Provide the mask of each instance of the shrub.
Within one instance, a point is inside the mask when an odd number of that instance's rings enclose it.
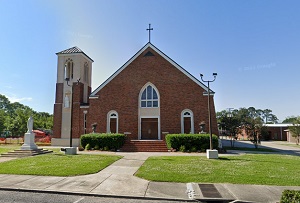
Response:
[[[99,150],[100,148],[98,144],[96,144],[94,148],[94,150]]]
[[[190,151],[193,152],[197,152],[197,148],[194,146],[193,146]]]
[[[179,149],[180,152],[185,152],[186,151],[186,147],[183,145],[181,145]]]
[[[87,144],[85,147],[86,150],[91,150],[93,148],[89,145],[91,144]]]
[[[78,148],[79,151],[84,151],[84,148],[80,145]]]
[[[300,201],[300,191],[292,190],[284,190],[281,197],[280,203],[299,203]]]
[[[117,134],[101,133],[103,134],[97,133],[93,133],[89,134],[85,134],[80,137],[81,146],[86,149],[86,147],[89,143],[91,149],[92,148],[96,149],[115,150],[120,149],[123,145],[125,141],[125,135],[123,134]]]
[[[168,134],[167,136],[166,134],[166,139],[167,147],[170,149],[176,149],[176,151],[181,151],[182,146],[184,146],[185,151],[199,151],[203,152],[204,151],[210,147],[210,141],[209,134]],[[213,148],[217,150],[218,144],[218,138],[215,134],[212,138],[213,144]]]

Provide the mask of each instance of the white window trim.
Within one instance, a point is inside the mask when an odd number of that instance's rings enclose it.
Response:
[[[139,107],[142,108],[159,108],[160,106],[160,95],[158,90],[155,85],[154,85],[150,82],[149,82],[145,84],[142,88],[139,95]],[[156,91],[158,99],[157,98],[158,104],[158,106],[156,107],[147,107],[147,103],[148,99],[147,98],[147,94],[146,96],[146,100],[143,100],[144,101],[146,101],[146,107],[142,107],[142,104],[141,106],[142,99],[141,98],[144,91],[149,85]],[[156,101],[156,99],[150,99],[152,100],[148,100],[151,101]]]
[[[184,118],[186,117],[190,117],[191,119],[191,133],[194,134],[194,117],[193,112],[189,109],[184,109],[181,113],[181,133],[184,134]],[[188,116],[183,115],[187,112],[191,114]]]
[[[74,64],[72,59],[68,58],[65,63],[64,72],[64,79],[69,78],[69,80],[72,80],[74,75]]]
[[[114,110],[112,110],[108,112],[107,117],[107,133],[108,133],[112,132],[110,130],[110,119],[112,118],[116,118],[116,133],[118,133],[118,126],[119,128],[118,119],[119,121],[118,117],[119,119],[118,113]],[[113,117],[110,115],[115,114],[116,114],[116,117]]]
[[[160,94],[158,90],[155,85],[150,82],[147,82],[141,89],[139,94],[138,101],[138,110],[139,108],[138,115],[138,139],[141,140],[141,119],[144,118],[158,118],[158,140],[161,140],[161,129],[160,112]],[[156,91],[158,98],[158,107],[141,107],[141,97],[143,92],[150,84],[155,91]],[[158,114],[154,115],[141,115],[141,110],[143,109],[147,109],[147,112],[149,109],[150,113],[152,110],[157,110],[158,108]]]

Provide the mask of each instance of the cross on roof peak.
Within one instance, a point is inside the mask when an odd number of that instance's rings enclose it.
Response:
[[[149,24],[149,28],[145,30],[149,31],[149,44],[150,42],[151,36],[151,32],[153,29],[152,27],[151,29],[151,24]]]

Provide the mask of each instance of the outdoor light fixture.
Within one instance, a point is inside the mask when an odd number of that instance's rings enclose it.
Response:
[[[208,108],[209,122],[209,126],[210,142],[210,150],[213,150],[212,139],[211,121],[211,117],[210,102],[210,82],[214,82],[216,78],[217,74],[218,73],[213,73],[214,79],[212,80],[206,80],[208,81],[203,80],[203,74],[200,74],[201,79],[203,82],[207,82],[208,84]]]

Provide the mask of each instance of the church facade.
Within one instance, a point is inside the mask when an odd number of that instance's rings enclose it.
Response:
[[[165,145],[165,134],[182,134],[199,133],[199,123],[204,121],[206,125],[206,131],[208,131],[208,101],[207,94],[208,88],[195,77],[189,73],[156,47],[149,42],[143,47],[129,60],[101,85],[91,93],[91,86],[92,66],[93,60],[77,47],[71,48],[57,53],[58,58],[56,92],[56,97],[54,107],[54,124],[52,145],[69,146],[71,136],[73,146],[78,146],[81,134],[92,133],[92,125],[97,125],[96,132],[103,133],[124,133],[128,136],[125,143],[127,151],[150,151],[156,145]],[[216,117],[213,98],[214,92],[210,91],[210,99],[213,134],[218,134]],[[148,149],[130,146],[149,142]]]

